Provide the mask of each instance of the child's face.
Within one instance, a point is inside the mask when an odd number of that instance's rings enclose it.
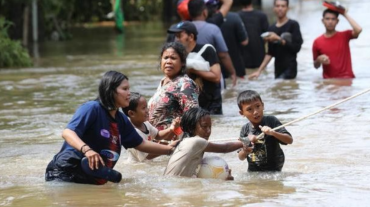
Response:
[[[196,125],[195,134],[196,135],[197,135],[208,140],[209,137],[211,133],[211,129],[212,125],[211,118],[208,114],[200,119]]]
[[[263,117],[264,103],[259,100],[253,100],[255,101],[250,101],[252,102],[242,104],[242,109],[243,110],[239,111],[240,115],[244,116],[254,125],[259,125]]]
[[[145,98],[144,97],[140,97],[137,107],[135,111],[130,111],[132,112],[130,118],[132,120],[136,122],[144,122],[148,120],[149,116],[147,105],[147,102]]]

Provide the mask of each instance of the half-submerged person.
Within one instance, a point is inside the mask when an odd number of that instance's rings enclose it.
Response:
[[[99,94],[96,100],[86,102],[79,107],[63,132],[62,135],[65,141],[61,149],[47,166],[45,176],[45,181],[59,181],[99,185],[104,184],[109,180],[109,175],[119,158],[121,151],[121,146],[128,148],[134,148],[141,151],[156,154],[170,154],[174,148],[170,145],[162,145],[148,141],[142,139],[136,131],[126,116],[121,112],[118,109],[129,105],[130,95],[130,88],[128,79],[124,74],[114,71],[110,71],[105,73],[101,80],[99,87]],[[113,182],[119,182],[121,178],[115,178]],[[121,175],[119,172],[113,171],[117,175]]]
[[[199,106],[198,102],[199,90],[198,90],[195,82],[185,74],[187,54],[185,47],[180,42],[171,42],[163,45],[160,55],[160,68],[164,75],[155,93],[148,102],[149,116],[149,122],[159,130],[170,128],[173,120],[184,115],[182,114],[191,108]],[[176,136],[172,139],[178,139]]]
[[[222,143],[209,142],[208,140],[211,134],[212,123],[210,113],[202,108],[195,107],[186,111],[182,117],[180,125],[184,133],[182,140],[178,144],[171,157],[163,175],[173,175],[187,177],[197,177],[197,169],[203,158],[204,152],[225,153],[234,151],[243,147],[243,142],[237,141]],[[229,171],[229,177],[226,179],[233,179]]]

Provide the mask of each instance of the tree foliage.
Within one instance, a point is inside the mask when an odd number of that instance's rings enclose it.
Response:
[[[112,0],[37,0],[38,16],[37,14],[38,28],[38,37],[39,41],[51,38],[61,40],[72,38],[69,28],[73,25],[80,23],[87,23],[103,21],[113,21],[106,16],[112,11]],[[10,40],[13,39],[22,39],[27,41],[32,39],[32,4],[33,0],[0,0],[0,12],[1,16],[6,17],[1,19],[0,26],[0,67],[10,67],[31,65],[32,63],[26,49],[21,46],[20,42]],[[162,10],[162,6],[167,2],[173,0],[121,0],[122,9],[125,21],[148,21],[159,20]]]
[[[54,32],[58,33],[60,39],[70,39],[70,35],[69,28],[73,25],[81,23],[90,23],[104,21],[114,21],[106,16],[112,11],[112,0],[37,0],[38,10],[39,33],[41,41],[45,36],[47,40]],[[125,21],[148,21],[159,20],[164,2],[161,0],[121,0],[122,9]],[[23,20],[24,7],[30,7],[32,0],[0,0],[0,12],[7,20],[15,23],[13,27],[9,29],[11,37],[19,39],[21,36],[21,27]]]
[[[11,26],[11,23],[7,21],[3,18],[0,18],[0,67],[21,67],[30,66],[32,65],[32,61],[26,49],[22,47],[19,41],[14,41],[9,38],[7,33],[7,29]]]

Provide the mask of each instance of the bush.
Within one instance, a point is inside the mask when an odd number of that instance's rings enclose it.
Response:
[[[7,38],[0,37],[0,67],[23,67],[32,66],[32,61],[28,53],[21,45],[19,41],[13,41],[9,38],[5,37]]]
[[[0,67],[25,67],[30,66],[32,65],[32,61],[26,49],[22,47],[19,41],[14,41],[9,38],[7,32],[7,28],[12,24],[3,18],[0,18]]]

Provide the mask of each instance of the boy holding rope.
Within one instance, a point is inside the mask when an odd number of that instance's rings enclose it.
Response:
[[[240,134],[241,139],[246,138],[247,144],[239,151],[238,156],[241,161],[247,158],[249,164],[248,171],[281,171],[285,161],[285,157],[280,145],[292,144],[293,139],[290,133],[283,127],[275,131],[271,129],[282,125],[280,121],[274,116],[264,116],[263,112],[264,110],[264,104],[259,94],[252,90],[247,90],[240,93],[237,99],[237,103],[240,110],[239,113],[250,121],[242,127]],[[266,134],[262,138],[258,138],[261,133]],[[254,147],[251,153],[249,146]]]

